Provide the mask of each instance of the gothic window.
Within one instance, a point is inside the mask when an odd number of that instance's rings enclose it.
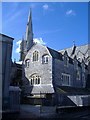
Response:
[[[77,80],[80,80],[81,79],[80,74],[80,73],[77,69],[77,75],[76,76]]]
[[[45,64],[47,64],[49,60],[49,56],[47,55],[43,55],[42,59],[42,63]]]
[[[69,60],[67,51],[65,51],[64,54],[63,58],[64,62],[64,66],[68,66]]]
[[[82,71],[85,72],[85,65],[86,64],[82,63]]]
[[[29,67],[30,59],[27,59],[25,62],[25,66],[28,68]]]
[[[64,65],[67,66],[68,66],[68,58],[65,54],[64,59]]]
[[[30,85],[39,85],[41,80],[41,77],[39,75],[35,74],[31,76],[30,79]]]
[[[62,73],[62,79],[61,77],[62,81],[62,85],[69,86],[70,86],[70,75],[68,74]]]
[[[74,61],[74,69],[78,70],[78,62],[75,58]]]
[[[38,61],[38,55],[39,57],[38,52],[39,51],[34,51],[33,54],[33,61]]]
[[[85,78],[85,74],[82,74],[82,76],[83,86],[84,88],[86,83]]]

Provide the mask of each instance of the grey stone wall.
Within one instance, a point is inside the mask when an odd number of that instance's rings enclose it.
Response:
[[[81,67],[78,67],[78,71],[80,72],[80,80],[77,80],[77,76],[76,78],[77,75],[75,67],[74,69],[74,64],[72,64],[68,63],[68,66],[66,66],[64,65],[64,61],[56,59],[53,59],[53,79],[55,84],[58,85],[62,85],[62,78],[61,77],[62,73],[65,73],[70,75],[70,86],[75,87],[85,87],[86,85],[87,76],[88,72],[86,69],[84,73],[82,69]],[[83,80],[82,74],[86,75],[85,76],[85,80]]]
[[[70,85],[68,86],[75,87],[85,87],[86,83],[87,76],[88,72],[86,68],[85,71],[83,71],[82,66],[78,66],[78,68],[76,69],[74,65],[74,61],[73,63],[68,62],[68,63],[67,67],[65,64],[64,57],[62,60],[52,57],[52,56],[49,51],[51,49],[49,49],[45,46],[39,44],[35,44],[29,51],[27,54],[23,63],[23,75],[22,73],[23,77],[22,76],[23,80],[23,86],[25,94],[27,94],[28,92],[29,95],[33,93],[33,94],[37,93],[41,93],[39,92],[39,88],[42,87],[44,90],[44,92],[46,88],[47,89],[47,86],[45,89],[45,86],[51,85],[51,86],[55,87],[56,85],[63,86],[62,77],[62,73],[64,73],[70,75]],[[36,74],[40,76],[41,78],[41,83],[38,85],[33,85],[35,86],[30,85],[30,76],[34,74]],[[44,55],[48,55],[49,57],[49,59],[48,64],[43,64],[42,61],[42,56]],[[33,53],[34,51],[38,51],[39,55],[39,57],[38,61],[33,61]],[[25,65],[25,61],[28,60],[29,58],[29,67],[26,67]],[[77,70],[80,73],[80,80],[77,80]],[[84,73],[85,77],[85,81],[82,76]],[[50,92],[50,90],[48,90],[46,91]],[[55,52],[54,53],[55,55]]]
[[[25,71],[23,73],[24,76],[25,73],[25,77],[23,76],[25,78],[23,79],[24,85],[25,86],[26,84],[26,89],[29,85],[30,87],[29,79],[30,81],[30,76],[36,73],[41,77],[41,84],[39,85],[38,86],[43,86],[41,87],[49,85],[53,86],[52,85],[52,57],[49,52],[47,48],[44,46],[39,44],[35,44],[29,51],[25,58],[23,66]],[[42,56],[45,55],[47,55],[45,54],[49,55],[49,59],[48,64],[42,64]],[[39,59],[38,61],[34,61],[32,60],[33,56],[33,52],[36,51],[38,51],[39,55]],[[25,61],[28,59],[30,59],[30,63],[28,68],[26,67],[25,66]],[[34,88],[32,89],[31,93],[32,93],[35,87],[36,88],[37,86],[30,86]]]

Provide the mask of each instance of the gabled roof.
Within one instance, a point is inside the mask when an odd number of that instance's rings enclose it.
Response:
[[[59,52],[55,50],[48,47],[47,47],[49,51],[53,58],[58,59],[63,61],[63,55]],[[69,60],[69,63],[73,64],[73,59],[68,56]]]
[[[76,54],[77,59],[81,62],[83,61],[81,60],[85,57],[86,59],[90,54],[89,55],[90,50],[89,46],[90,48],[90,44],[86,44],[86,45],[79,46],[75,46],[68,48],[67,48],[63,50],[59,50],[59,52],[63,54],[65,51],[66,50],[68,54],[68,56],[72,58],[73,59]]]
[[[47,48],[54,59],[55,58],[60,60],[64,60],[62,58],[62,54],[55,50],[48,47]]]
[[[0,32],[0,36],[3,36],[11,39],[13,40],[15,39],[11,37],[1,33]]]

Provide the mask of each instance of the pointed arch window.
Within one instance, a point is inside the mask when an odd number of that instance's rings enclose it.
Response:
[[[30,59],[27,59],[25,62],[25,66],[28,68],[29,67]]]
[[[33,54],[33,61],[38,61],[38,57],[39,57],[38,51],[34,51]]]
[[[74,69],[77,70],[78,70],[78,62],[76,58],[75,58],[73,62],[74,64]]]
[[[77,77],[76,75],[78,81],[79,80],[81,79],[80,73],[77,69]]]
[[[65,51],[64,54],[63,58],[64,62],[64,66],[68,67],[69,61],[69,59],[67,51]]]
[[[64,60],[65,66],[68,66],[68,57],[66,56],[64,56]]]
[[[81,63],[82,67],[82,72],[85,72],[85,65],[82,61],[82,65]]]
[[[35,74],[33,75],[31,75],[30,78],[30,85],[40,85],[41,81],[41,77],[39,75]]]

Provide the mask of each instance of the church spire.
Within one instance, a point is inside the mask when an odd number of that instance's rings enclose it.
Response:
[[[28,21],[26,31],[26,36],[27,46],[27,50],[28,52],[33,45],[33,34],[32,21],[32,12],[30,7],[30,9],[28,19]]]

